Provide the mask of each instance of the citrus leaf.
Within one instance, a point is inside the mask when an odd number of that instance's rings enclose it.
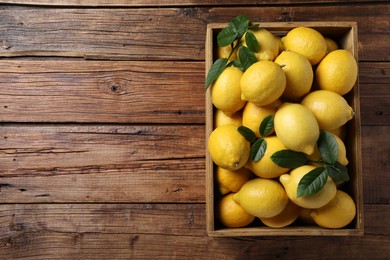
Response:
[[[261,24],[255,24],[249,23],[248,29],[255,31],[259,30],[261,28],[260,25]]]
[[[205,86],[206,90],[207,90],[211,83],[215,81],[223,71],[225,68],[228,61],[227,59],[223,58],[216,60],[211,67],[207,75],[205,82]]]
[[[257,62],[257,58],[253,55],[255,54],[247,47],[243,46],[239,49],[238,53],[239,59],[245,71],[253,64]]]
[[[274,127],[274,119],[273,115],[268,115],[270,116],[265,117],[261,123],[259,129],[260,135],[263,137],[268,136],[272,131]]]
[[[305,196],[309,196],[314,194],[320,191],[325,185],[327,181],[328,175],[327,170],[323,167],[318,167],[309,172],[303,176],[298,185],[297,192],[297,197]]]
[[[285,168],[296,168],[303,165],[307,162],[307,158],[305,154],[301,152],[298,152],[290,150],[282,150],[274,153],[270,157],[273,162],[279,166]]]
[[[238,60],[234,60],[227,65],[228,66],[234,66],[238,68],[243,71],[244,70],[240,61]]]
[[[323,158],[326,163],[331,164],[335,164],[337,160],[338,156],[338,145],[336,140],[334,136],[330,133],[326,131],[322,131],[317,142],[317,145],[322,158]]]
[[[230,27],[226,27],[218,33],[217,38],[217,42],[219,47],[223,47],[229,45],[234,42],[238,35],[238,33],[234,31],[234,29]]]
[[[267,147],[266,139],[265,141],[263,138],[259,138],[252,146],[250,152],[250,157],[252,161],[256,162],[260,160],[264,155],[266,151]]]
[[[336,161],[335,165],[327,165],[325,166],[329,176],[334,182],[336,184],[341,184],[345,182],[349,181],[348,168],[343,165],[340,163]]]
[[[250,129],[244,126],[239,126],[237,130],[249,143],[253,143],[255,142],[257,138],[254,132]]]
[[[232,29],[236,34],[237,32],[237,39],[239,39],[244,35],[248,28],[249,24],[249,19],[244,15],[240,15],[236,17],[230,22],[229,21],[228,27],[232,28]]]
[[[259,50],[259,45],[257,40],[255,36],[252,32],[248,31],[245,35],[245,41],[248,48],[254,52],[258,52]]]

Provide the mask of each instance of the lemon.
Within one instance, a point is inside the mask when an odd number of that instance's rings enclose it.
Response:
[[[297,27],[288,32],[284,41],[284,46],[286,50],[294,51],[303,55],[307,57],[312,65],[317,65],[326,54],[327,48],[326,40],[319,32],[312,28],[304,27]]]
[[[247,102],[247,103],[244,108],[242,114],[242,125],[249,128],[250,129],[255,133],[258,138],[260,137],[259,127],[261,123],[266,117],[270,115],[274,115],[280,102],[278,100],[273,103],[265,106],[258,106],[251,102]]]
[[[346,148],[344,143],[339,137],[332,133],[331,133],[335,139],[337,143],[338,149],[338,156],[337,161],[341,164],[345,166],[349,164],[346,154]],[[307,156],[308,159],[313,161],[317,161],[321,159],[321,156],[318,149],[318,147],[316,144],[314,153],[312,154]]]
[[[294,103],[284,103],[278,110],[275,114],[274,122],[274,126],[276,134],[282,143],[289,149],[296,151],[302,152],[308,154],[312,154],[314,151],[314,146],[315,146],[319,136],[319,129],[318,124],[314,116],[311,111],[302,105]]]
[[[259,106],[262,106],[270,104],[278,99],[282,94],[285,88],[286,84],[286,78],[285,74],[278,64],[272,61],[260,61],[255,63],[246,70],[242,76],[240,81],[242,94],[241,99],[252,102]]]
[[[340,139],[344,141],[346,137],[346,125],[343,125],[335,129],[330,130],[329,132],[330,132],[335,135],[339,137]]]
[[[241,168],[236,171],[233,171],[229,170],[219,167],[217,167],[216,172],[216,180],[218,184],[221,194],[225,194],[229,192],[238,192],[240,189],[244,184],[246,182],[253,177],[253,175],[251,171],[245,168]]]
[[[211,157],[215,164],[223,168],[231,170],[236,170],[242,167],[247,161],[249,157],[250,147],[250,143],[237,131],[237,126],[233,125],[225,125],[216,128],[210,135],[208,141],[208,147]]]
[[[229,45],[221,47],[218,46],[217,53],[218,58],[228,58],[231,60],[237,60],[237,50],[236,48],[232,54],[231,53],[230,59],[229,56],[232,50],[232,47],[229,43]],[[233,41],[235,42],[232,44],[236,45],[237,41]]]
[[[216,110],[214,116],[214,128],[224,125],[231,124],[238,126],[241,126],[242,124],[242,113],[239,111],[231,115],[227,115],[221,110]]]
[[[249,159],[245,167],[251,170],[255,174],[260,177],[265,178],[274,178],[278,177],[289,170],[288,168],[283,168],[274,163],[270,158],[272,154],[278,151],[287,149],[282,143],[277,136],[269,136],[264,138],[267,144],[267,148],[264,155],[260,160],[255,162]]]
[[[358,70],[358,66],[356,60],[350,52],[346,50],[336,50],[329,53],[319,64],[317,68],[315,73],[317,82],[320,89],[329,90],[337,93],[341,95],[345,95],[347,93],[352,89],[355,84],[357,80]]]
[[[228,114],[232,114],[236,112],[241,109],[245,105],[245,101],[241,100],[241,95],[240,82],[243,72],[239,69],[232,66],[225,69],[217,79],[212,87],[211,92],[211,96],[212,102],[216,108],[221,110]]]
[[[304,165],[292,170],[289,174],[285,174],[281,175],[279,179],[284,187],[289,198],[291,200],[296,204],[301,207],[310,209],[319,208],[325,205],[331,201],[334,197],[336,193],[336,186],[334,182],[329,177],[324,187],[318,192],[314,194],[309,196],[305,196],[297,197],[297,189],[299,182],[302,178],[302,177],[317,167],[310,165]]]
[[[243,209],[250,214],[259,218],[268,218],[273,217],[279,214],[283,211],[286,206],[288,202],[288,198],[285,191],[280,183],[274,180],[268,179],[257,178],[250,180],[243,185],[239,192],[238,192],[233,196],[233,200],[240,204]]]
[[[354,218],[356,214],[356,206],[352,198],[346,193],[338,189],[335,196],[329,203],[322,207],[314,210],[311,212],[311,216],[314,221],[320,226],[326,228],[341,228],[346,226],[351,223]]]
[[[318,90],[309,93],[302,101],[301,104],[308,108],[314,115],[317,120],[320,129],[325,130],[332,130],[340,127],[353,118],[354,113],[352,107],[350,107],[345,99],[340,95],[334,92],[326,90]]]
[[[284,45],[280,36],[274,35],[276,36],[274,36],[278,44],[279,48],[279,54],[284,51]]]
[[[325,37],[325,39],[327,46],[327,50],[326,54],[327,54],[333,51],[338,49],[339,48],[337,43],[332,39],[328,37]]]
[[[232,199],[234,194],[230,193],[222,198],[219,202],[217,208],[218,218],[223,225],[227,227],[243,227],[248,225],[252,223],[255,217],[249,214],[238,204]]]
[[[260,29],[255,31],[250,31],[253,33],[257,40],[259,44],[259,51],[256,53],[254,53],[255,57],[260,61],[266,60],[268,61],[272,61],[276,58],[279,53],[279,45],[273,34],[267,30],[263,28]],[[246,46],[246,43],[244,39],[243,46]]]
[[[287,226],[291,224],[297,219],[299,211],[300,208],[297,205],[290,201],[289,200],[284,210],[279,214],[273,217],[269,218],[260,218],[261,222],[267,226],[274,228],[281,228]]]
[[[291,51],[283,51],[275,60],[276,63],[282,66],[282,70],[286,73],[286,87],[282,95],[284,97],[292,101],[298,101],[302,97],[307,94],[310,90],[313,82],[313,70],[311,65],[308,59],[304,56],[298,53]]]

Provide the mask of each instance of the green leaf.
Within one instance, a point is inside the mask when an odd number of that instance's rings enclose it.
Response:
[[[235,41],[238,35],[238,33],[234,31],[234,29],[230,27],[227,27],[218,33],[217,38],[217,42],[219,47],[223,47],[229,45]]]
[[[252,32],[248,31],[245,36],[245,41],[248,48],[254,52],[258,52],[259,50],[259,45],[257,40],[255,36]]]
[[[244,70],[240,61],[238,60],[234,60],[232,61],[227,65],[230,66],[234,66],[238,68],[243,71],[244,71]]]
[[[227,59],[223,58],[216,60],[211,67],[207,75],[205,82],[205,86],[206,90],[207,90],[211,83],[215,81],[223,71],[225,68],[228,61]]]
[[[255,24],[249,23],[248,29],[255,31],[259,30],[261,28],[260,25],[261,24]]]
[[[309,172],[303,176],[298,185],[297,192],[297,197],[305,196],[309,196],[314,194],[318,192],[323,188],[327,181],[328,175],[326,169],[323,167],[318,167]]]
[[[335,165],[327,165],[325,166],[329,176],[334,182],[336,184],[341,184],[345,182],[349,181],[348,168],[336,161]]]
[[[322,131],[317,142],[317,145],[322,158],[323,158],[326,163],[331,164],[335,164],[337,160],[338,156],[338,145],[336,140],[334,136],[330,133],[326,131]]]
[[[246,16],[242,15],[239,15],[231,21],[228,25],[228,27],[232,28],[235,33],[237,33],[237,39],[239,39],[244,35],[248,28],[249,24],[249,20]]]
[[[272,115],[268,115],[270,116],[265,117],[261,123],[259,129],[260,135],[263,137],[268,136],[272,131],[274,127],[274,116]]]
[[[281,167],[286,168],[296,168],[303,165],[307,162],[307,158],[305,154],[301,152],[298,152],[290,150],[282,150],[272,154],[270,158],[276,164]]]
[[[249,143],[253,143],[255,142],[257,138],[255,134],[252,130],[247,127],[243,126],[239,126],[237,130]]]
[[[250,157],[252,161],[256,162],[260,160],[264,155],[266,151],[267,147],[266,139],[265,141],[263,138],[259,138],[252,146],[250,152]]]
[[[244,46],[243,46],[239,49],[238,54],[238,56],[241,63],[245,71],[253,64],[257,62],[257,58],[255,57],[253,52],[248,48]]]

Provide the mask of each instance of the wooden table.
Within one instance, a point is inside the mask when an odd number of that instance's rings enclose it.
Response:
[[[110,1],[98,0],[4,0],[0,6],[0,169],[0,259],[114,259],[129,258],[224,259],[266,259],[277,258],[300,259],[390,259],[390,173],[389,169],[390,147],[390,50],[389,45],[390,5],[388,1],[354,1],[319,0],[308,2],[301,0],[229,1],[229,5],[215,0],[185,1],[161,0]],[[361,98],[365,235],[361,237],[269,237],[247,238],[211,238],[207,236],[205,222],[205,133],[204,51],[206,24],[214,22],[227,22],[239,14],[245,14],[253,21],[357,21],[359,34],[359,74]]]

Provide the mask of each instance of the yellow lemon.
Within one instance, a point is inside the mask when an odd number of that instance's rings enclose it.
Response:
[[[216,180],[218,184],[221,194],[225,194],[229,192],[238,192],[243,185],[249,180],[253,177],[253,175],[251,171],[245,168],[241,168],[236,171],[233,171],[222,168],[221,167],[217,167],[216,174]]]
[[[215,164],[223,168],[231,170],[236,170],[244,166],[248,159],[249,158],[250,146],[249,142],[237,131],[237,126],[233,125],[225,125],[216,128],[210,135],[208,141],[208,147],[211,157]]]
[[[274,126],[276,134],[282,143],[289,149],[296,151],[302,152],[308,154],[312,154],[314,151],[314,146],[315,146],[319,136],[319,128],[316,119],[311,111],[305,107],[299,104],[293,103],[285,103],[276,111],[274,121]]]
[[[273,217],[269,218],[260,218],[261,222],[267,226],[274,228],[280,228],[285,227],[291,224],[297,219],[299,211],[300,208],[295,204],[293,202],[289,201],[284,210],[279,214]]]
[[[282,69],[286,75],[286,87],[282,95],[284,97],[292,101],[298,101],[302,97],[307,94],[310,90],[313,82],[313,70],[311,65],[308,59],[304,56],[298,53],[291,51],[284,51],[275,59],[275,63],[281,65]]]
[[[214,116],[214,128],[224,125],[231,124],[238,126],[241,126],[242,124],[242,113],[239,111],[231,115],[227,115],[221,110],[216,110]]]
[[[326,90],[319,90],[308,93],[308,95],[304,97],[301,103],[312,112],[317,120],[320,129],[325,130],[332,130],[340,127],[353,118],[354,113],[352,108],[342,96],[334,92]]]
[[[263,106],[258,106],[251,102],[247,102],[243,110],[242,117],[242,125],[249,128],[250,129],[255,133],[258,138],[260,137],[259,127],[261,123],[266,117],[270,115],[274,115],[280,102],[279,101],[275,101],[275,102],[269,105]]]
[[[310,172],[317,167],[310,165],[305,165],[292,170],[289,174],[285,174],[281,175],[279,179],[284,187],[289,198],[291,200],[296,204],[301,207],[310,209],[319,208],[325,205],[331,201],[334,197],[337,189],[335,183],[329,177],[324,187],[318,192],[309,196],[305,196],[297,197],[297,188],[299,183],[303,176]]]
[[[354,218],[356,214],[356,206],[352,198],[346,193],[338,189],[335,196],[329,203],[322,207],[314,210],[310,214],[315,223],[322,227],[327,228],[341,228],[346,226],[351,223]]]
[[[358,66],[356,60],[350,52],[346,50],[336,50],[329,53],[319,64],[316,70],[316,80],[320,89],[329,90],[337,93],[341,95],[345,95],[347,93],[352,89],[355,84],[357,80],[358,70]]]
[[[327,54],[333,51],[338,49],[339,48],[337,43],[332,39],[328,37],[325,37],[325,39],[327,46],[327,50],[326,54]]]
[[[219,47],[218,45],[217,54],[218,58],[228,58],[231,60],[237,60],[237,49],[235,49],[229,58],[229,56],[232,50],[232,46],[230,45],[226,45],[228,46]],[[238,41],[234,41],[234,46],[237,42]]]
[[[250,31],[253,33],[257,40],[259,44],[259,51],[255,54],[256,58],[260,61],[266,60],[269,61],[273,61],[277,56],[279,52],[279,45],[273,34],[267,30],[263,28],[260,29],[255,31]],[[246,43],[244,39],[243,45],[246,46]]]
[[[244,107],[245,101],[241,100],[241,93],[240,82],[243,72],[239,69],[232,66],[225,69],[217,79],[212,87],[211,92],[211,96],[212,102],[216,108],[223,111],[227,114],[232,114]]]
[[[284,46],[282,40],[280,36],[275,35],[275,38],[278,44],[279,48],[279,54],[284,51]]]
[[[234,194],[230,193],[222,198],[219,202],[217,206],[218,218],[223,225],[227,227],[243,227],[248,225],[252,223],[255,217],[249,214],[238,204],[232,199]]]
[[[246,70],[242,76],[240,81],[241,89],[242,94],[241,99],[254,103],[259,106],[264,106],[276,101],[282,94],[285,88],[286,84],[286,78],[285,74],[278,64],[272,61],[260,61],[255,63]]]
[[[288,202],[288,198],[285,191],[280,183],[274,180],[268,179],[256,178],[251,180],[250,180],[243,185],[239,192],[238,192],[233,196],[233,200],[240,204],[243,209],[250,214],[257,217],[262,218],[268,218],[273,217],[279,214],[283,211],[286,206]]]
[[[274,178],[278,177],[289,170],[288,168],[283,168],[274,163],[270,158],[272,154],[278,151],[287,149],[282,143],[277,136],[269,136],[264,138],[267,144],[267,148],[264,155],[260,160],[255,162],[249,159],[245,167],[251,170],[255,174],[260,177],[265,178]]]
[[[312,28],[304,27],[297,27],[288,32],[284,41],[284,46],[286,50],[294,51],[303,55],[307,57],[312,65],[318,64],[325,55],[327,50],[327,46],[325,38],[316,30]]]

